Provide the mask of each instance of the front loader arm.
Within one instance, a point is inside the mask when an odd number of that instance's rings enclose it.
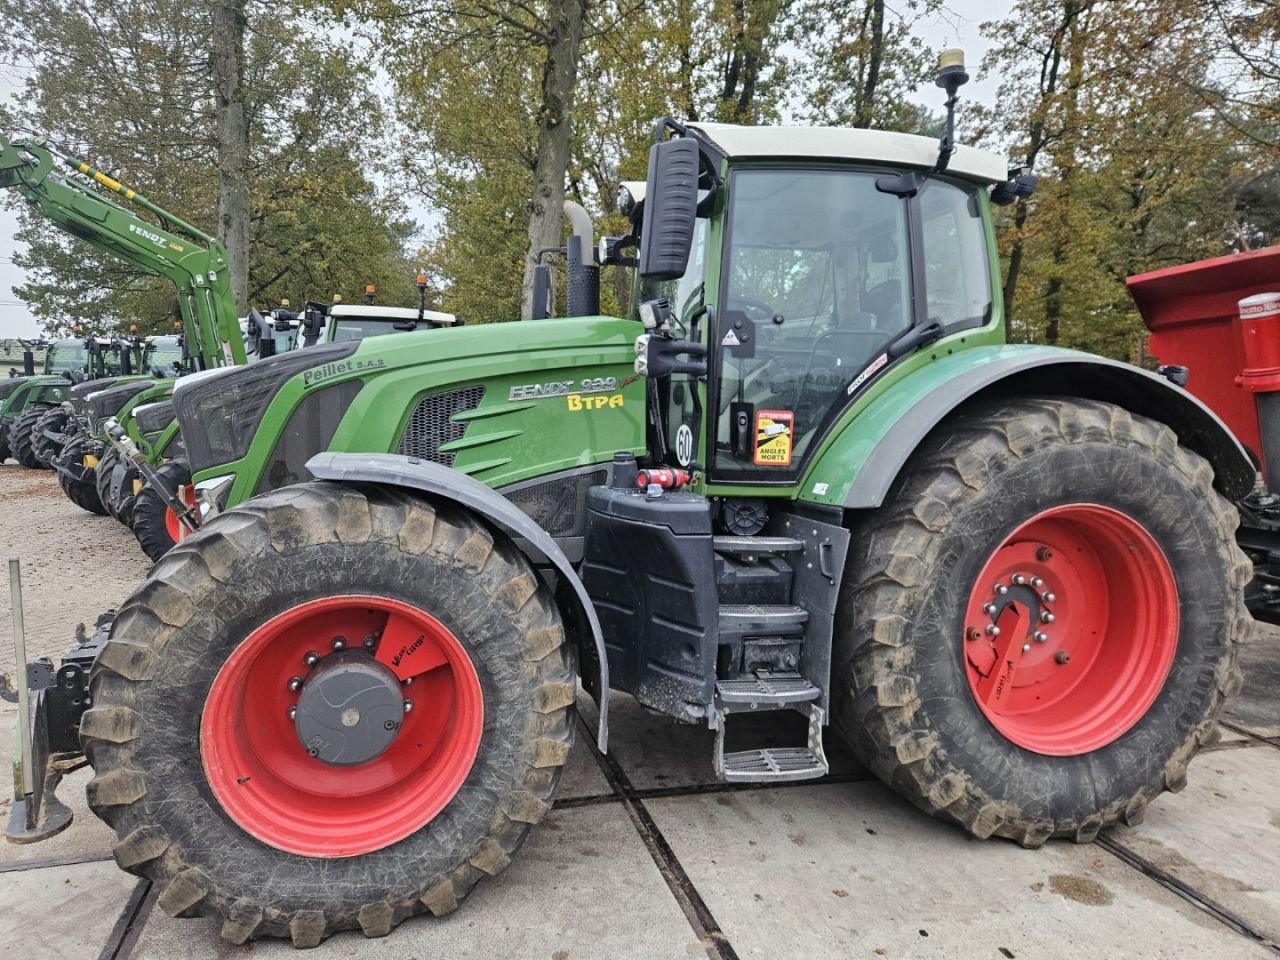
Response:
[[[246,363],[225,249],[221,243],[84,162],[68,157],[57,157],[47,146],[34,142],[12,142],[0,136],[0,188],[16,188],[31,205],[58,228],[143,271],[168,278],[177,286],[189,351],[201,369]],[[151,223],[76,178],[60,176],[55,169],[58,160],[158,218],[161,225]]]

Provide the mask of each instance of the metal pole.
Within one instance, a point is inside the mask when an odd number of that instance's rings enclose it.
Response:
[[[20,755],[21,759],[21,788],[24,796],[31,796],[35,790],[32,780],[32,749],[30,723],[29,698],[20,566],[19,557],[9,557],[9,573],[17,671],[16,679],[18,690]]]

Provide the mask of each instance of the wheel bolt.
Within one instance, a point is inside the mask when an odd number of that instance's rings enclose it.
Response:
[[[404,712],[407,714],[411,712],[413,708],[413,702],[407,698],[404,702]]]
[[[377,641],[374,636],[370,635],[365,637],[363,641],[364,647],[371,649],[374,647]]]
[[[991,636],[995,637],[1000,635],[1000,628],[994,625],[988,625],[985,629],[986,633]]]
[[[1038,589],[1039,587],[1043,585],[1043,579],[1037,576],[1033,576],[1030,581],[1031,586]]]
[[[297,706],[290,706],[287,711],[288,718],[291,720],[295,720],[297,713]]]
[[[289,679],[288,684],[289,691],[296,692],[301,689],[303,682],[300,677],[294,676]]]
[[[332,646],[334,650],[340,651],[345,649],[347,644],[346,638],[342,636],[335,636],[332,641]]]
[[[1064,650],[1058,650],[1055,655],[1055,660],[1058,664],[1062,664],[1064,665],[1069,663],[1071,659],[1070,655]]]
[[[1036,631],[1033,635],[1033,639],[1038,642],[1042,643],[1048,641],[1048,634],[1041,631]]]
[[[1046,591],[1041,595],[1041,599],[1046,603],[1051,603],[1056,602],[1056,596],[1054,593]]]
[[[1027,582],[1025,577],[1019,573],[1017,573],[1012,576],[1012,582],[1016,585],[1023,585]]]
[[[303,656],[303,661],[306,666],[311,667],[318,663],[320,658],[319,654],[314,651],[309,651]]]
[[[402,680],[402,686],[408,686],[414,682],[414,678],[411,676]]]
[[[989,603],[985,604],[983,608],[984,612],[990,615],[994,615],[997,611],[997,607],[995,603]]]
[[[1054,613],[1047,611],[1043,611],[1040,616],[1041,621],[1045,623],[1053,623],[1055,619]]]
[[[1001,583],[997,583],[994,588],[994,592],[999,595],[1004,595],[1008,593],[1008,587]]]
[[[1025,642],[1022,647],[1023,652],[1027,652],[1031,650],[1031,645]]]

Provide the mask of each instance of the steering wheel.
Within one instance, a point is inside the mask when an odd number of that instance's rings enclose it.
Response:
[[[774,307],[762,301],[750,297],[732,296],[728,298],[728,309],[743,308],[742,312],[747,314],[749,319],[757,323],[771,320],[777,313]],[[752,316],[753,311],[760,315]]]

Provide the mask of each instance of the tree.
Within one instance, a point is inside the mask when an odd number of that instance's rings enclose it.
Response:
[[[218,196],[218,234],[228,251],[228,268],[238,309],[243,313],[248,299],[250,195],[248,179],[249,131],[246,119],[243,84],[246,17],[246,0],[215,0],[212,12],[213,81],[215,94],[216,136],[219,187]]]
[[[912,130],[920,118],[909,98],[917,86],[927,79],[934,67],[935,52],[917,40],[914,29],[924,18],[935,15],[942,6],[941,0],[906,0],[900,5],[889,5],[883,0],[798,0],[787,30],[788,39],[801,53],[795,68],[795,80],[804,97],[796,112],[807,122],[865,128]]]
[[[367,67],[357,62],[346,44],[331,41],[273,6],[239,3],[247,14],[241,95],[248,146],[244,176],[249,189],[247,302],[268,306],[263,298],[356,295],[365,282],[381,282],[389,295],[393,279],[403,277],[400,293],[411,303],[413,266],[403,252],[413,230],[400,203],[383,192],[378,158],[384,119]],[[173,0],[128,0],[92,11],[74,0],[0,0],[9,29],[0,39],[0,51],[8,60],[31,65],[30,76],[12,107],[12,128],[48,136],[55,145],[84,157],[194,224],[212,226],[218,222],[221,193],[217,93],[214,82],[212,17],[192,17],[190,6]],[[20,238],[29,248],[14,258],[29,274],[19,292],[51,330],[81,318],[103,330],[136,320],[155,331],[171,330],[174,302],[171,285],[133,270],[56,230],[23,207]]]

